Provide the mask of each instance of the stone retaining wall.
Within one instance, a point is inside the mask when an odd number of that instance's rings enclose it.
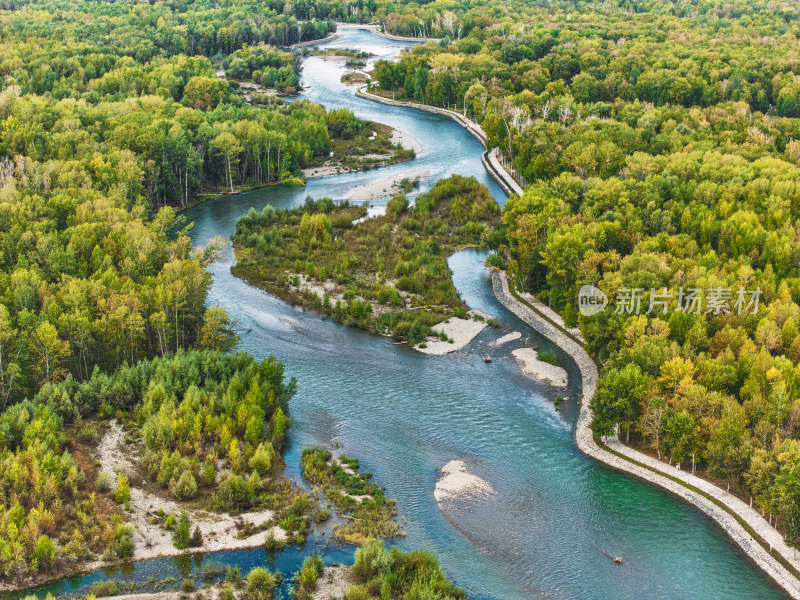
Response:
[[[302,42],[287,46],[282,46],[283,49],[288,50],[292,50],[301,48],[305,47],[314,46],[334,41],[340,37],[335,31],[324,38]]]
[[[366,92],[363,88],[356,90],[357,96],[388,105],[412,108],[426,112],[444,115],[456,121],[485,146],[487,139],[485,133],[477,123],[453,111],[412,102],[403,102],[389,99]],[[494,155],[497,151],[496,147],[490,152],[485,151],[481,157],[482,163],[489,174],[507,195],[516,194],[521,195],[523,190],[502,166]]]
[[[583,393],[576,428],[576,441],[580,450],[611,467],[634,475],[663,488],[696,506],[720,525],[727,534],[741,547],[756,564],[793,598],[800,599],[800,581],[772,556],[744,528],[730,513],[708,498],[673,480],[618,456],[598,446],[590,428],[592,415],[589,404],[596,391],[598,376],[597,366],[580,343],[514,297],[510,292],[506,273],[494,271],[491,276],[493,290],[497,298],[505,307],[543,336],[560,347],[574,359],[580,371]],[[763,528],[764,522],[760,523],[743,515],[721,497],[716,498],[736,513],[756,531]],[[625,446],[625,455],[647,465],[650,457]],[[791,562],[791,557],[781,552],[784,558]],[[724,495],[723,490],[716,488],[720,496]],[[706,486],[715,487],[706,481]]]

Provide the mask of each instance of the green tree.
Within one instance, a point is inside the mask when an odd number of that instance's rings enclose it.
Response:
[[[672,460],[681,463],[688,459],[697,448],[697,438],[698,428],[692,416],[686,411],[677,412],[670,410],[664,416],[662,437],[665,450]]]
[[[185,512],[181,512],[181,514],[174,532],[173,532],[172,537],[175,548],[182,550],[190,547],[191,541],[191,525],[188,517]]]

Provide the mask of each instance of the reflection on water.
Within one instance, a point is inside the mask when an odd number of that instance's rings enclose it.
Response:
[[[311,444],[338,445],[341,452],[361,458],[361,464],[397,501],[398,514],[407,520],[402,548],[424,548],[438,555],[448,575],[477,599],[526,600],[531,598],[622,599],[659,598],[782,598],[782,593],[756,569],[727,537],[697,510],[661,491],[593,461],[576,450],[573,428],[579,390],[577,370],[566,355],[556,352],[570,374],[569,399],[558,412],[552,402],[555,392],[520,374],[510,351],[523,346],[552,347],[497,303],[490,289],[483,251],[461,251],[449,259],[455,285],[467,303],[499,319],[498,329],[487,328],[464,351],[441,357],[424,356],[384,338],[336,324],[284,303],[234,278],[229,271],[232,259],[229,247],[212,270],[214,282],[209,301],[226,308],[242,335],[241,348],[259,357],[276,354],[300,383],[290,411],[293,422],[286,459],[290,476],[299,477],[300,449]],[[229,238],[237,220],[252,206],[296,206],[307,196],[343,198],[353,186],[412,169],[429,169],[433,176],[421,184],[424,191],[439,177],[452,173],[476,175],[502,204],[501,191],[487,177],[480,163],[481,146],[453,121],[435,115],[376,104],[359,98],[339,82],[341,68],[310,57],[304,71],[305,96],[329,107],[349,107],[360,117],[381,121],[412,135],[425,146],[417,160],[364,173],[339,175],[310,181],[307,189],[267,188],[199,205],[187,213],[196,244],[218,235]],[[441,512],[432,497],[438,469],[453,459],[462,459],[497,491],[492,497]],[[288,575],[316,545],[328,562],[351,560],[352,549],[328,545],[324,537],[317,537],[301,552],[293,550],[276,557],[273,566]],[[396,54],[400,45],[361,31],[347,31],[333,46],[361,48],[383,57]],[[265,562],[264,550],[214,553],[201,561],[224,565],[239,564],[243,571]],[[180,567],[168,558],[136,564],[133,578],[180,576]],[[512,331],[522,331],[522,338],[495,348],[490,342]],[[594,544],[626,559],[623,566],[615,565],[598,551]],[[84,586],[107,576],[101,570],[73,583]],[[484,363],[486,353],[494,362]]]

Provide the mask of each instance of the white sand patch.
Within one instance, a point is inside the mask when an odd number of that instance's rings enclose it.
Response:
[[[417,170],[403,173],[384,179],[362,185],[353,189],[347,197],[348,201],[366,201],[374,199],[390,197],[402,191],[401,181],[405,180],[412,181],[424,179],[430,176],[430,170]]]
[[[476,314],[481,316],[484,320],[463,319],[454,317],[431,328],[436,332],[445,334],[454,342],[445,341],[435,337],[428,337],[425,341],[426,347],[415,347],[422,353],[434,355],[442,355],[454,352],[461,349],[471,342],[486,326],[486,320],[491,317],[481,311],[473,310],[468,315]]]
[[[495,492],[492,486],[486,481],[469,471],[465,463],[461,460],[452,460],[441,469],[442,475],[437,481],[434,492],[434,497],[438,504],[449,501],[485,497]]]
[[[111,473],[116,481],[116,474],[122,472],[129,477],[131,490],[130,511],[126,514],[136,530],[134,536],[134,559],[138,560],[162,556],[178,555],[185,552],[210,551],[255,547],[263,545],[271,533],[278,540],[285,540],[287,536],[283,530],[275,526],[242,538],[238,537],[239,529],[244,523],[250,523],[255,529],[273,520],[274,511],[268,510],[246,513],[235,516],[225,513],[213,513],[203,510],[189,509],[172,500],[160,496],[147,490],[145,481],[137,482],[131,454],[137,451],[133,447],[124,445],[125,434],[120,424],[114,419],[98,446],[98,459],[101,471]],[[165,529],[160,521],[150,522],[160,509],[167,514],[179,515],[182,510],[186,511],[193,528],[199,527],[205,543],[200,549],[179,550],[174,547],[172,540],[172,532]]]
[[[523,373],[531,375],[556,387],[566,387],[568,379],[566,371],[560,367],[542,361],[537,358],[538,354],[533,348],[522,348],[513,351],[512,354],[518,361],[521,365]]]
[[[316,588],[312,595],[312,600],[337,600],[342,599],[352,583],[351,567],[345,565],[326,567],[318,580]]]
[[[410,150],[414,150],[415,154],[418,154],[422,151],[423,147],[417,140],[408,134],[393,128],[391,138],[392,144],[400,144],[403,149]]]
[[[320,281],[309,277],[303,273],[298,273],[299,285],[296,289],[302,293],[308,293],[315,294],[322,302],[326,293],[328,294],[331,305],[335,305],[338,302],[347,303],[348,301],[344,299],[344,293],[346,288],[332,280]],[[356,298],[363,303],[372,305],[373,316],[378,316],[385,312],[396,310],[401,307],[393,304],[383,304],[376,301],[371,301],[359,296]],[[403,302],[409,302],[409,293],[398,290],[398,293]],[[396,285],[391,279],[384,282],[384,283],[393,287]],[[289,280],[296,274],[290,273]]]
[[[492,342],[491,346],[499,346],[508,342],[516,340],[521,338],[522,336],[521,332],[516,331],[505,335]]]
[[[187,594],[179,590],[166,590],[168,591],[132,593],[98,598],[96,600],[109,600],[112,598],[115,600],[178,600],[187,598]],[[207,600],[215,600],[221,597],[221,593],[225,587],[225,583],[218,583],[207,587],[203,587],[199,593]]]
[[[342,166],[338,164],[331,164],[327,163],[319,167],[311,167],[302,169],[302,178],[307,180],[308,179],[322,177],[339,174],[354,172],[354,170]]]

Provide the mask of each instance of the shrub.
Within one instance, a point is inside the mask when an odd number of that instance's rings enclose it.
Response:
[[[297,586],[295,589],[295,595],[298,600],[304,600],[311,597],[311,592],[315,589],[318,580],[324,570],[324,566],[321,557],[316,553],[311,556],[306,558],[301,569],[298,573],[295,580]]]
[[[226,583],[220,595],[220,600],[235,600],[233,589],[230,583]]]
[[[198,488],[196,481],[192,473],[187,470],[186,469],[176,481],[175,479],[170,487],[172,493],[180,500],[187,500],[192,498],[196,495]]]
[[[117,480],[117,486],[115,492],[114,498],[116,502],[121,504],[130,501],[130,487],[128,477],[122,473],[118,473]]]
[[[369,600],[371,596],[368,592],[365,586],[361,585],[357,585],[349,588],[345,594],[345,600]]]
[[[278,579],[276,575],[271,573],[265,568],[255,567],[248,575],[243,596],[243,600],[271,600],[273,596],[273,591],[278,583]]]
[[[96,490],[101,493],[105,493],[109,492],[112,488],[113,482],[113,477],[111,473],[103,471],[99,474],[97,478],[96,485]]]
[[[190,546],[197,548],[202,547],[204,542],[202,532],[198,526],[196,526],[192,533],[190,541]]]
[[[96,597],[105,597],[115,595],[117,592],[117,586],[115,581],[111,580],[105,581],[97,581],[92,584],[91,594]]]
[[[56,548],[52,539],[46,535],[41,535],[38,539],[33,554],[33,566],[40,571],[48,571],[55,561],[56,555]]]
[[[551,351],[541,351],[537,351],[537,359],[543,362],[553,365],[558,366],[559,364],[558,360],[555,353]]]
[[[172,536],[174,545],[178,549],[185,549],[190,546],[191,538],[191,527],[189,519],[185,512],[182,512],[177,526]]]
[[[274,450],[271,444],[267,442],[266,444],[263,443],[259,444],[249,462],[249,466],[260,476],[266,476],[270,472],[274,455]]]
[[[266,539],[264,544],[265,548],[268,552],[276,552],[281,551],[285,548],[286,544],[282,540],[278,540],[274,535],[274,531],[270,531],[270,532]]]
[[[176,518],[174,514],[170,514],[166,516],[165,525],[165,529],[170,530],[172,530],[175,526],[175,524]]]
[[[226,570],[225,577],[225,581],[229,583],[238,584],[241,580],[241,575],[240,570],[238,566],[228,566]]]
[[[121,559],[128,559],[133,557],[135,547],[133,540],[135,529],[133,525],[129,524],[124,524],[118,522],[115,529],[115,537],[117,541],[116,548],[117,557]]]
[[[207,461],[203,465],[201,475],[201,480],[204,485],[210,486],[216,483],[217,477],[217,472],[213,465]]]
[[[181,584],[181,591],[188,593],[194,592],[197,589],[192,579],[186,577]]]
[[[391,198],[387,204],[386,209],[386,214],[395,217],[406,211],[409,205],[408,201],[404,194],[397,194]]]

